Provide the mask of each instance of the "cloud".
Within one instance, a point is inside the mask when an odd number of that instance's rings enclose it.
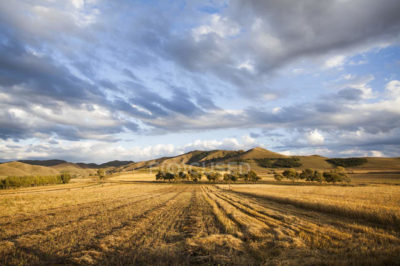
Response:
[[[7,140],[0,142],[0,149],[2,150],[1,159],[5,161],[11,160],[28,159],[49,159],[60,158],[75,162],[93,162],[100,163],[116,159],[121,160],[132,160],[136,161],[147,160],[168,156],[175,156],[187,152],[195,150],[208,150],[223,149],[232,150],[245,149],[245,150],[261,145],[249,136],[245,135],[241,139],[233,138],[224,138],[220,140],[215,139],[209,140],[197,140],[183,145],[163,144],[157,144],[145,146],[140,146],[124,145],[100,141],[66,141],[66,140],[54,142],[52,138],[52,143],[45,141],[27,144],[18,142],[13,140]]]
[[[344,65],[346,57],[342,55],[339,55],[332,57],[325,61],[324,66],[327,68],[333,68],[342,67]]]
[[[393,80],[389,82],[388,82],[385,88],[388,92],[390,97],[400,98],[400,81],[398,80]]]
[[[379,142],[369,135],[379,135],[381,143],[386,141],[384,154],[394,154],[393,147],[398,147],[397,138],[399,125],[399,77],[395,74],[383,77],[382,71],[366,66],[360,70],[359,62],[373,62],[380,54],[369,58],[366,54],[398,44],[400,30],[399,1],[393,0],[374,1],[370,0],[336,1],[301,0],[296,2],[283,0],[213,2],[205,9],[201,7],[205,4],[194,1],[183,5],[179,2],[169,3],[159,2],[149,5],[139,2],[114,1],[110,3],[92,0],[73,0],[69,1],[16,1],[0,3],[0,142],[51,139],[55,141],[87,141],[93,143],[109,141],[116,145],[124,136],[179,134],[183,132],[202,132],[224,129],[226,137],[231,135],[227,129],[249,131],[269,131],[280,128],[284,137],[298,131],[313,145],[329,145],[332,131],[350,135],[359,131],[365,132],[369,141],[356,143],[364,147]],[[194,147],[242,147],[245,142],[251,147],[255,134],[242,139],[226,139],[191,145]],[[161,146],[140,154],[172,153],[178,151],[168,146]],[[344,68],[347,73],[337,80],[334,76],[336,71],[327,71],[328,68]],[[294,73],[313,73],[313,75],[288,75],[287,69]],[[322,79],[338,81],[333,85],[326,85]],[[343,143],[350,145],[346,138],[340,138]],[[383,69],[383,64],[375,68]]]
[[[324,142],[324,137],[318,130],[314,130],[310,132],[309,132],[307,136],[307,140],[310,145],[322,145]]]

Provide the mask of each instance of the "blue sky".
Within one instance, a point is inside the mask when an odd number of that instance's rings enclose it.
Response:
[[[0,2],[0,160],[61,158],[72,161],[101,162],[117,159],[138,161],[163,156],[170,156],[197,149],[247,149],[258,146],[287,154],[317,154],[333,157],[364,156],[400,156],[400,8],[400,1],[344,0],[255,1],[250,0],[218,1],[115,1],[89,0],[53,1],[48,0],[26,1]]]

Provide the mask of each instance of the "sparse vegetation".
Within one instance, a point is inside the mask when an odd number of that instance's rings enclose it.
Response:
[[[271,158],[255,159],[255,160],[259,166],[266,168],[290,168],[299,167],[303,165],[300,162],[299,158],[291,157],[293,158]]]

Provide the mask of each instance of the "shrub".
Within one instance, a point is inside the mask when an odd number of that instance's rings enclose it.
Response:
[[[368,162],[366,158],[333,158],[331,159],[327,159],[326,161],[331,164],[335,166],[350,167],[354,167],[362,165]]]

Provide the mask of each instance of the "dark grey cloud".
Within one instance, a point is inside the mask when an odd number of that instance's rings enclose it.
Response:
[[[346,88],[348,89],[344,89],[338,92],[338,96],[346,100],[352,101],[356,101],[361,99],[363,93],[361,90],[352,88]]]
[[[265,71],[300,57],[312,55],[322,55],[332,52],[342,51],[354,47],[364,46],[376,42],[381,42],[385,40],[393,40],[398,38],[400,29],[400,19],[398,15],[400,8],[400,1],[392,0],[377,1],[369,0],[344,1],[336,0],[328,1],[310,0],[291,1],[287,0],[247,1],[232,1],[230,8],[231,16],[237,18],[241,24],[249,27],[257,21],[261,31],[278,39],[280,44],[279,53],[274,53],[274,50],[262,49],[253,46],[253,52],[259,56],[257,63],[258,67]]]

